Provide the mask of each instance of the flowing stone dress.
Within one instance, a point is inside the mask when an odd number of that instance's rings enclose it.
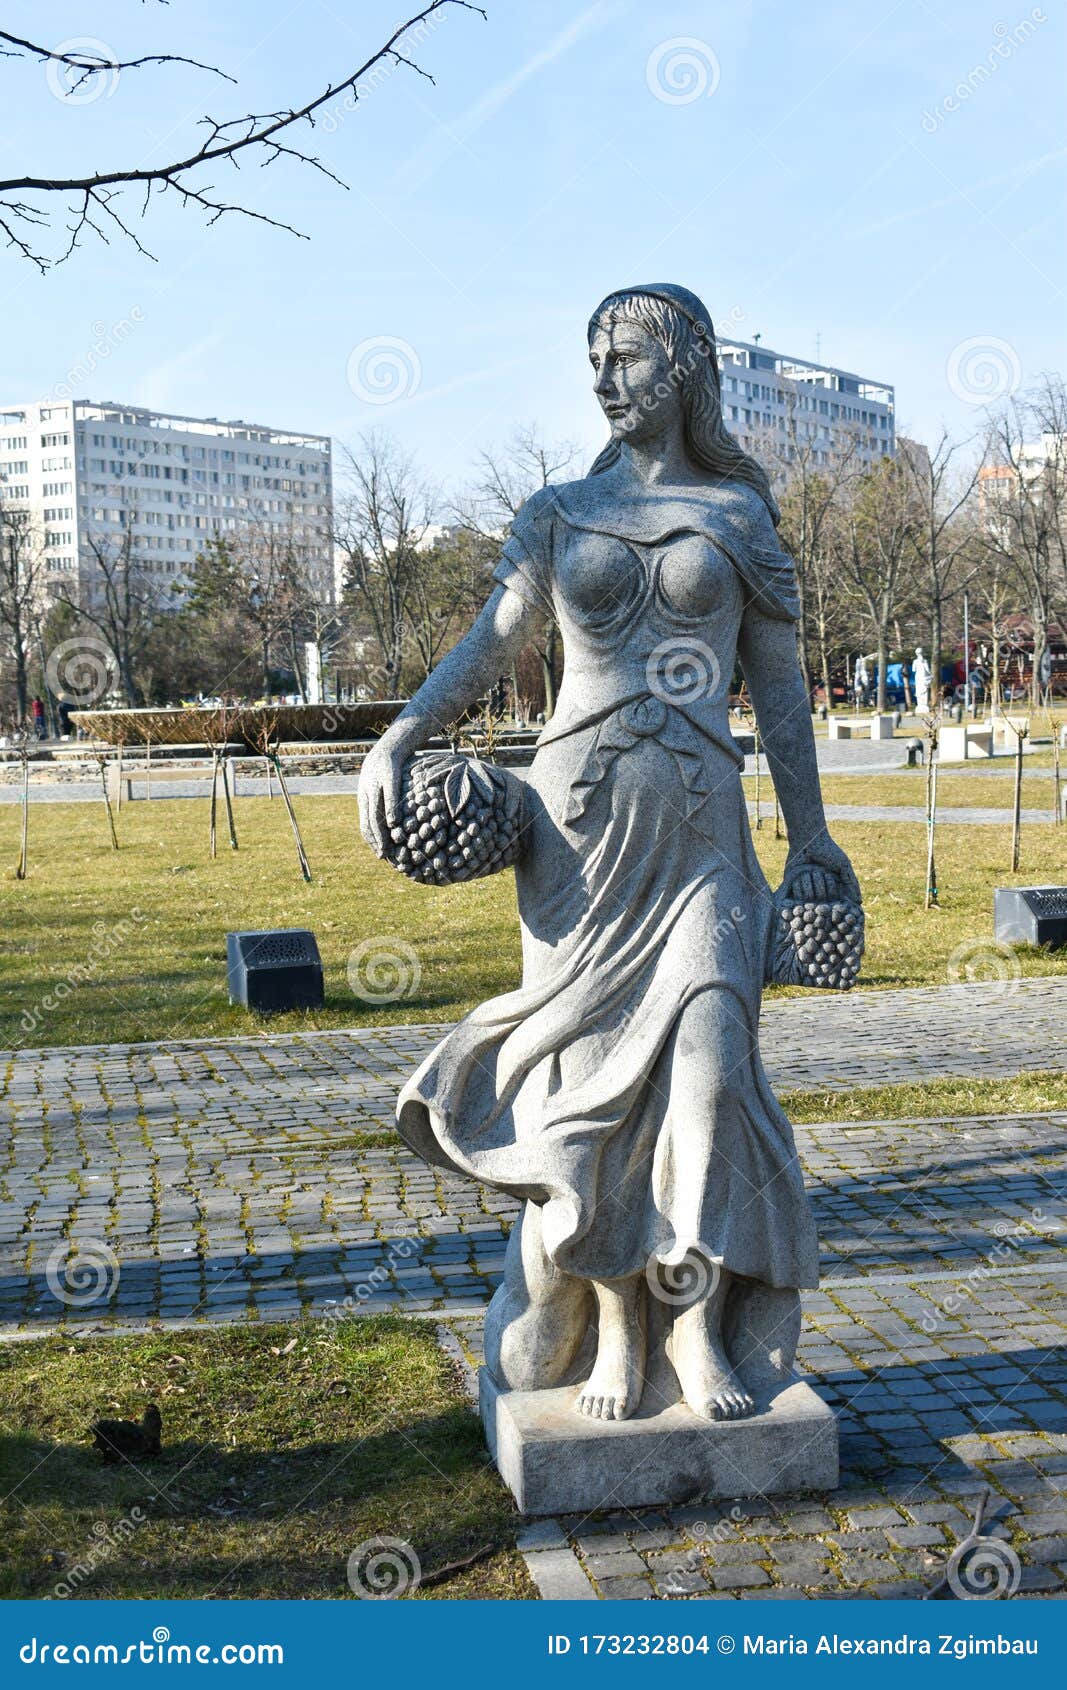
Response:
[[[754,851],[726,705],[743,614],[796,618],[794,571],[759,495],[738,483],[711,485],[680,497],[643,490],[639,499],[609,497],[601,476],[543,490],[522,507],[494,577],[561,626],[566,659],[558,706],[540,738],[528,781],[530,832],[516,875],[523,944],[523,985],[476,1008],[427,1058],[399,1096],[400,1135],[422,1158],[542,1205],[542,1237],[550,1259],[565,1273],[599,1281],[644,1271],[653,1259],[670,1264],[696,1249],[733,1272],[779,1288],[817,1285],[817,1241],[789,1126],[771,1091],[757,1051],[758,1020],[774,904]]]

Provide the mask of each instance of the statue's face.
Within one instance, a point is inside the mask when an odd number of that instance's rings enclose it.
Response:
[[[595,331],[590,341],[589,354],[594,374],[594,392],[609,423],[613,438],[633,442],[650,441],[670,429],[682,415],[681,387],[665,348],[654,336],[634,321],[619,320]]]

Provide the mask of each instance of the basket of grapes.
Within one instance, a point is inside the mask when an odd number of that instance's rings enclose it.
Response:
[[[398,824],[391,829],[385,857],[399,871],[417,881],[441,885],[470,881],[513,865],[522,850],[525,824],[523,784],[511,772],[472,756],[450,751],[417,756],[405,767]]]
[[[836,990],[850,990],[858,976],[864,948],[864,914],[861,904],[848,900],[829,902],[800,902],[780,896],[777,902],[775,928],[772,937],[771,978],[775,983]]]

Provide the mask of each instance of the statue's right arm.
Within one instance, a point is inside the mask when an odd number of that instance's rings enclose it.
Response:
[[[389,831],[397,823],[403,770],[410,757],[467,712],[510,666],[515,655],[529,640],[542,614],[507,586],[497,586],[467,635],[444,657],[363,762],[359,785],[360,824],[364,839],[381,857]]]

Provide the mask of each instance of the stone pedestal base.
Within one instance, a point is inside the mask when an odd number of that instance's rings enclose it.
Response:
[[[483,1368],[480,1374],[481,1414],[488,1444],[500,1473],[525,1515],[542,1515],[664,1505],[706,1498],[733,1498],[835,1488],[838,1481],[838,1436],[835,1415],[805,1382],[783,1386],[756,1415],[741,1421],[711,1422],[698,1418],[682,1403],[620,1422],[601,1421],[580,1415],[574,1410],[575,1386],[535,1392],[503,1392]]]

